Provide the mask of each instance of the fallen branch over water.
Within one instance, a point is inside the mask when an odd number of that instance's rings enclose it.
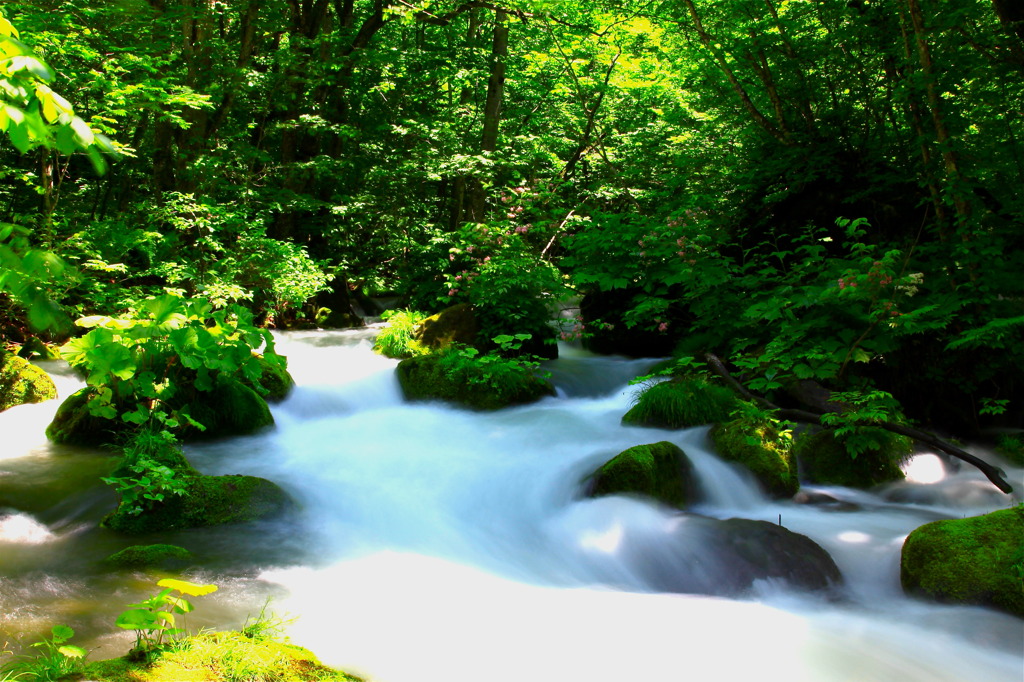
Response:
[[[1006,479],[1002,470],[967,452],[929,433],[904,425],[885,421],[872,423],[871,425],[891,432],[909,437],[972,465],[981,471],[998,489],[1007,494],[1013,493],[1013,487]],[[782,408],[759,396],[755,395],[732,376],[719,358],[710,352],[704,355],[711,369],[725,381],[738,394],[762,407],[774,411],[779,418],[824,426],[821,415],[807,410]]]

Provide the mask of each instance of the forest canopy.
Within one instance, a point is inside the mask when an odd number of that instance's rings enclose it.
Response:
[[[402,305],[428,314],[464,301],[475,306],[495,334],[536,333],[558,301],[581,298],[578,333],[596,350],[697,359],[709,351],[726,360],[749,387],[779,401],[800,382],[815,382],[917,420],[972,431],[984,426],[1024,424],[1024,193],[1024,10],[1009,0],[466,1],[298,0],[43,0],[4,3],[0,29],[0,231],[2,336],[12,348],[40,334],[59,341],[73,330],[60,319],[132,316],[152,297],[172,295],[206,300],[214,311],[241,304],[266,328],[359,322],[349,312],[368,296],[397,295]]]

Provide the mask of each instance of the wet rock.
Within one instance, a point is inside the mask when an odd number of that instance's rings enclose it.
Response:
[[[720,457],[739,464],[750,471],[769,495],[776,498],[790,498],[800,489],[795,459],[792,454],[792,441],[770,422],[740,418],[729,422],[714,425],[709,434]]]
[[[814,483],[866,489],[882,484],[905,479],[899,464],[911,455],[912,443],[909,438],[876,428],[872,436],[877,445],[852,457],[843,442],[836,437],[834,430],[824,429],[815,433],[805,432],[797,436],[793,451],[804,479]]]
[[[405,398],[409,400],[443,400],[476,410],[491,410],[534,402],[546,396],[555,396],[555,390],[549,382],[535,375],[531,369],[524,367],[515,368],[512,364],[504,365],[508,371],[495,372],[491,367],[469,359],[452,363],[442,352],[429,355],[419,356],[401,361],[395,370]]]
[[[46,372],[22,358],[10,353],[0,352],[0,411],[22,404],[43,402],[57,397],[56,388],[52,380]]]
[[[586,496],[593,497],[615,494],[637,494],[652,498],[667,505],[682,509],[693,499],[696,489],[691,462],[683,450],[670,442],[662,441],[653,444],[639,445],[627,449],[602,466],[588,479]]]
[[[931,522],[914,530],[907,538],[903,546],[901,558],[901,582],[905,591],[939,601],[990,606],[1024,618],[1024,504],[976,517]]]
[[[151,545],[135,545],[127,547],[105,558],[104,563],[112,567],[121,568],[135,568],[172,565],[176,564],[181,565],[193,557],[192,553],[180,546],[165,544],[155,544]]]
[[[191,418],[206,427],[203,431],[186,424],[180,425],[174,434],[184,441],[217,438],[251,434],[274,424],[267,402],[250,387],[235,379],[224,379],[208,391],[198,391],[182,385],[172,402],[175,410],[188,403]],[[119,419],[109,419],[92,415],[86,407],[95,389],[86,387],[69,396],[60,406],[46,431],[47,438],[56,443],[93,447],[107,447],[123,438],[135,426]],[[130,407],[124,404],[119,411],[129,411]]]

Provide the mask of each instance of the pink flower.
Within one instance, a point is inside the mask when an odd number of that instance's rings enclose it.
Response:
[[[448,292],[448,296],[450,297],[456,295],[457,291],[456,289],[450,289]]]
[[[455,278],[456,281],[461,281],[462,279],[462,275],[457,275]]]
[[[663,322],[659,324],[658,329],[659,332],[664,332],[666,331],[668,327],[668,323],[667,322]]]

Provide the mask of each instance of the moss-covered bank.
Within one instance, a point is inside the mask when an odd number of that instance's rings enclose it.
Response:
[[[1024,504],[1016,507],[972,518],[936,521],[917,528],[908,537],[903,546],[901,560],[901,581],[905,591],[940,601],[991,606],[1024,618]]]
[[[43,402],[57,397],[56,388],[52,380],[46,372],[22,358],[10,353],[0,352],[0,411],[22,404]]]
[[[587,494],[594,497],[604,495],[629,493],[647,496],[673,507],[684,508],[693,499],[695,486],[690,460],[682,449],[666,440],[657,443],[634,446],[624,451],[605,464],[592,475],[587,486]]]
[[[169,563],[186,561],[192,558],[192,552],[180,546],[165,544],[153,544],[151,545],[133,545],[125,548],[107,557],[103,562],[107,565],[114,568],[136,568],[160,566]]]

